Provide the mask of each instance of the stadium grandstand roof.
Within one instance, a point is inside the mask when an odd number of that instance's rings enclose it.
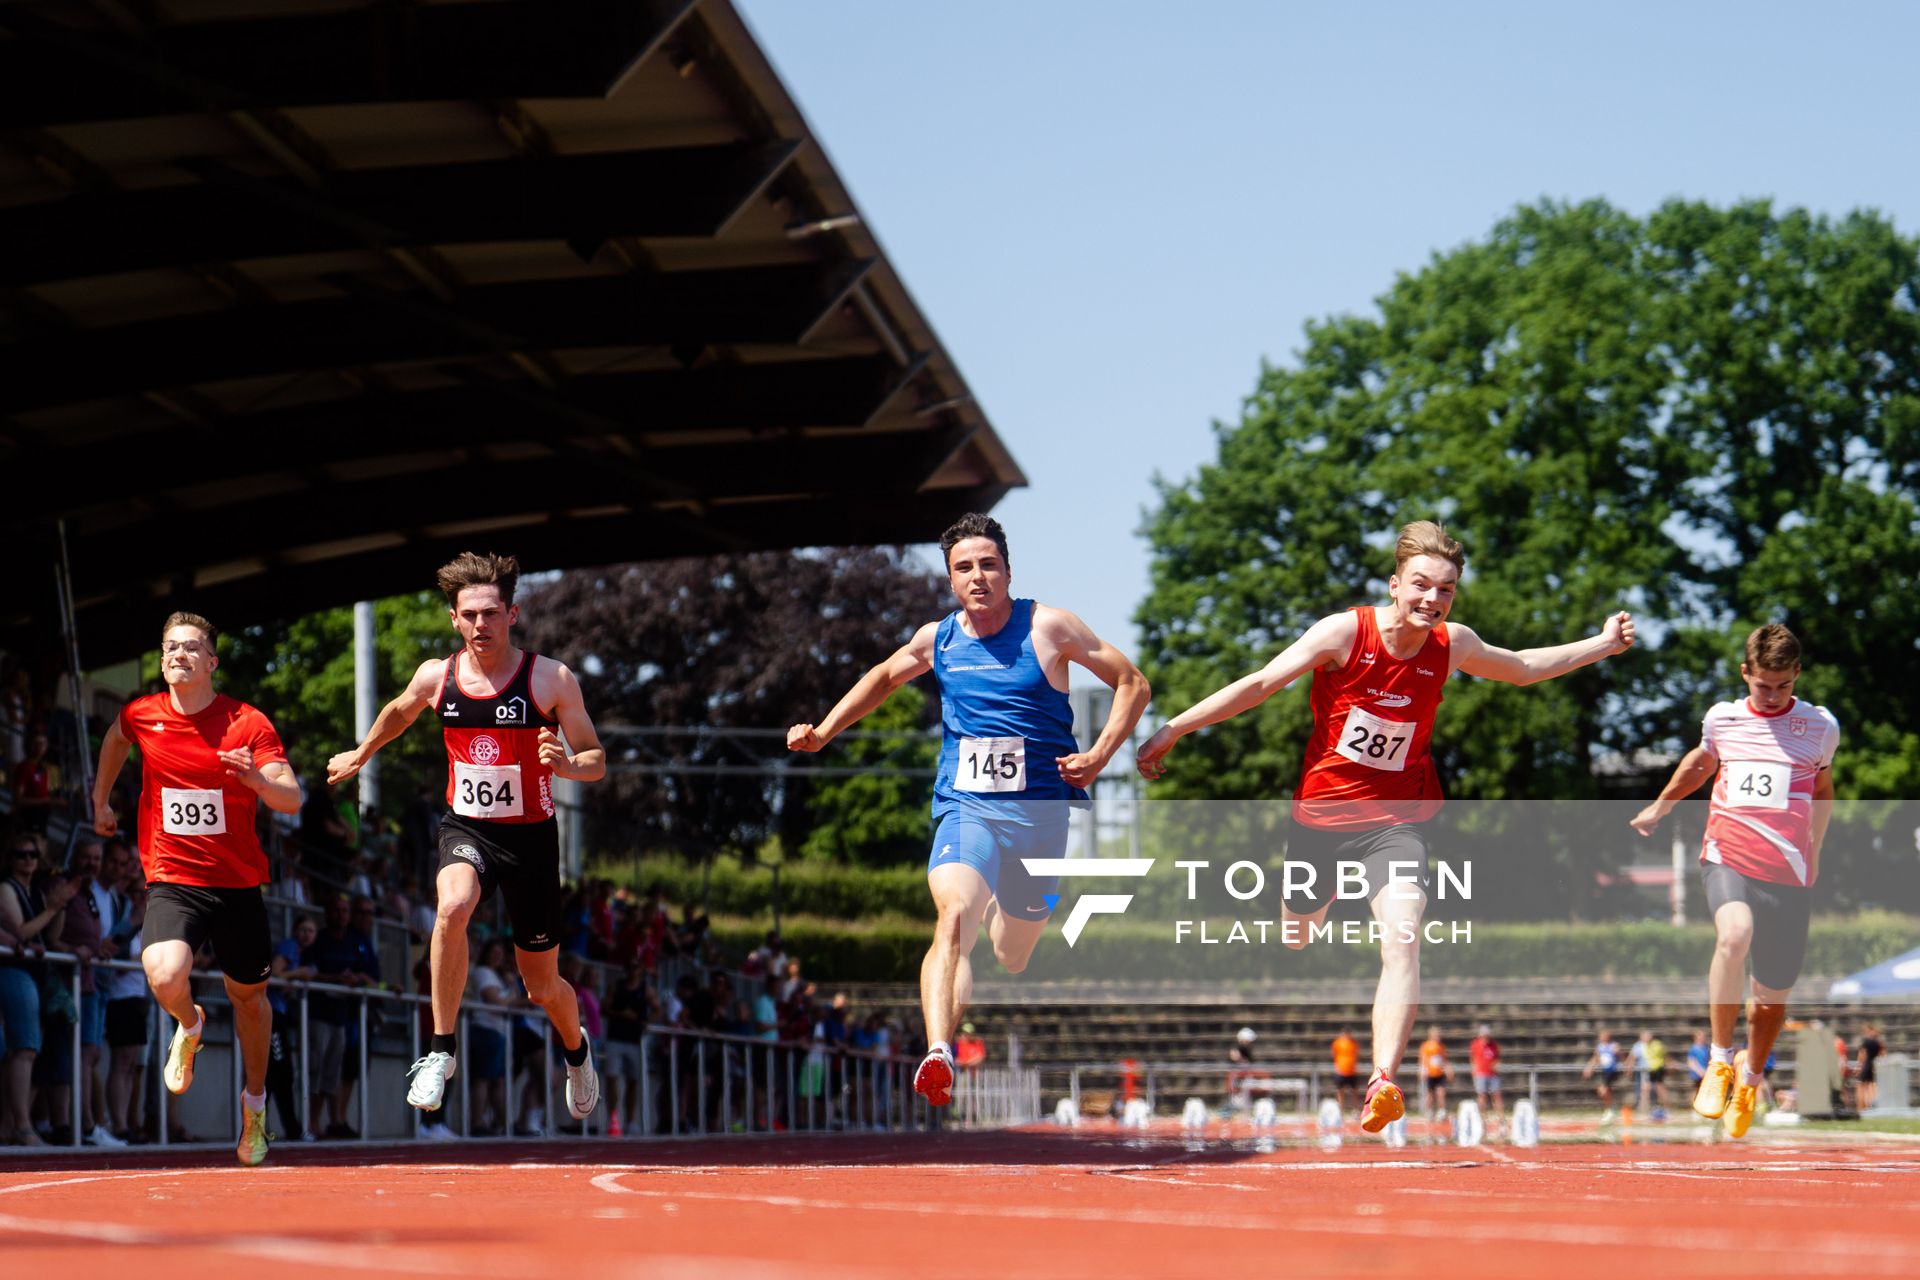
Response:
[[[1025,479],[892,267],[773,68],[729,0],[108,0],[50,3],[0,5],[0,242],[0,455],[7,536],[42,562],[64,520],[86,665],[147,649],[165,609],[192,606],[230,628],[430,585],[432,567],[462,549],[514,551],[531,570],[736,550],[929,540],[962,511],[987,508]],[[37,589],[0,608],[0,648],[51,630]]]

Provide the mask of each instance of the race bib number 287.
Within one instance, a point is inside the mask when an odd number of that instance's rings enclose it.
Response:
[[[1404,771],[1416,728],[1416,724],[1376,717],[1358,706],[1349,711],[1335,744],[1335,751],[1346,759],[1373,769],[1394,772]]]

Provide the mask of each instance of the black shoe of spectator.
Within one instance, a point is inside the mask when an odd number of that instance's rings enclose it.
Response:
[[[336,1139],[353,1140],[358,1139],[359,1135],[352,1127],[343,1123],[329,1124],[325,1132],[325,1137],[329,1139]]]

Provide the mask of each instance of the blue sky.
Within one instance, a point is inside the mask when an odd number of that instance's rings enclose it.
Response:
[[[974,0],[966,5],[830,0],[736,0],[870,223],[1032,483],[995,509],[1010,532],[1016,591],[1078,612],[1103,636],[1133,651],[1132,612],[1147,587],[1147,550],[1137,532],[1155,474],[1184,479],[1214,455],[1213,421],[1235,419],[1263,360],[1289,363],[1308,319],[1368,310],[1397,274],[1486,232],[1519,202],[1600,197],[1639,213],[1674,195],[1723,203],[1757,195],[1831,214],[1876,207],[1910,235],[1920,230],[1920,181],[1911,59],[1920,42],[1920,4],[1658,4],[1164,3]]]

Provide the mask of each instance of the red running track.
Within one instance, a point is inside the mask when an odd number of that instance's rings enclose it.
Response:
[[[800,1277],[1039,1275],[1059,1277],[1302,1275],[1553,1278],[1595,1274],[1717,1276],[1920,1275],[1920,1144],[1809,1139],[1705,1144],[1388,1149],[1372,1141],[1327,1151],[1035,1129],[1007,1133],[517,1145],[408,1146],[348,1153],[282,1147],[257,1171],[213,1155],[149,1154],[0,1167],[0,1274],[27,1278],[288,1275],[502,1277]]]

